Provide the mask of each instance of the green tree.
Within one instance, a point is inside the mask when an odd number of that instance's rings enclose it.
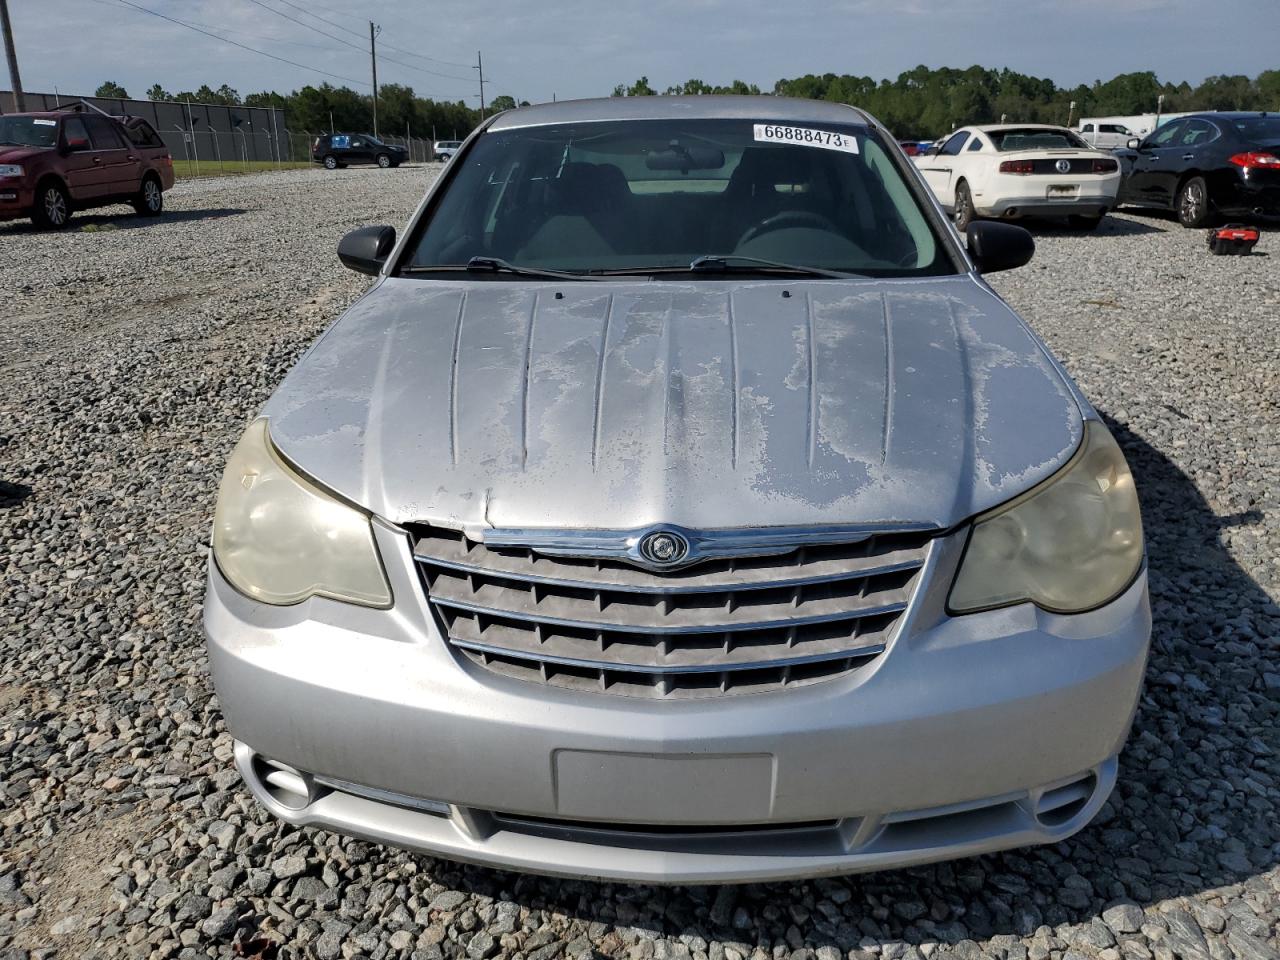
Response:
[[[95,96],[101,98],[122,98],[127,99],[129,95],[123,86],[113,81],[107,81],[100,85],[95,92]]]
[[[489,105],[490,110],[495,113],[513,109],[517,107],[516,99],[509,95],[500,95],[493,98]]]
[[[264,91],[246,95],[243,100],[243,105],[247,107],[255,107],[274,108],[278,110],[283,110],[287,108],[288,98],[278,93],[271,91]]]
[[[167,91],[157,82],[149,88],[146,95],[149,100],[156,101],[169,101],[173,99],[173,95]]]
[[[1256,79],[1255,84],[1258,92],[1260,109],[1271,111],[1280,111],[1280,70],[1270,70],[1262,72]]]
[[[1207,78],[1194,92],[1193,97],[1197,104],[1195,109],[1206,110],[1252,110],[1261,108],[1261,99],[1257,89],[1248,77],[1240,75],[1229,76],[1223,75]]]
[[[396,136],[404,136],[407,126],[411,133],[415,127],[420,131],[418,104],[412,87],[396,84],[387,84],[379,87],[378,119],[379,133]]]
[[[617,85],[612,92],[612,96],[652,96],[658,93],[650,85],[647,76],[642,76],[637,82],[629,86],[621,84]]]

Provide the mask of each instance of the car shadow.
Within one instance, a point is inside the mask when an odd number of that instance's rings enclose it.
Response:
[[[848,950],[882,948],[900,957],[900,944],[941,945],[1005,936],[1028,937],[1043,925],[1088,924],[1120,901],[1144,906],[1258,878],[1280,861],[1280,829],[1262,783],[1271,783],[1280,742],[1280,692],[1266,689],[1266,674],[1280,675],[1280,651],[1267,639],[1280,633],[1280,609],[1260,585],[1235,562],[1221,539],[1224,531],[1264,522],[1258,509],[1220,516],[1174,463],[1126,424],[1107,420],[1133,468],[1142,500],[1155,624],[1147,680],[1114,793],[1093,823],[1065,842],[915,868],[810,881],[713,887],[629,886],[521,875],[427,858],[419,860],[438,883],[599,924],[590,935],[596,955],[628,955],[636,939],[666,936],[722,942],[748,958],[757,946]],[[461,948],[446,942],[439,945],[449,959]],[[1150,912],[1141,922],[1160,925],[1165,922]]]
[[[33,488],[24,484],[14,483],[0,479],[0,509],[17,506],[33,494]]]
[[[1087,230],[1071,227],[1065,220],[1028,218],[1018,222],[1037,236],[1069,236],[1076,238],[1135,236],[1163,233],[1178,226],[1176,222],[1163,226],[1112,214],[1105,217],[1095,229]]]
[[[118,212],[75,213],[63,231],[52,231],[38,228],[29,221],[15,221],[10,225],[0,224],[0,233],[12,235],[31,234],[53,234],[59,232],[106,232],[118,230],[147,228],[170,223],[183,223],[219,219],[241,215],[248,211],[241,208],[218,208],[166,210],[157,217],[141,217],[127,207]]]

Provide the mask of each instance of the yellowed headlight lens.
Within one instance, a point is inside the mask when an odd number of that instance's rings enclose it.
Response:
[[[1132,476],[1120,448],[1104,425],[1088,420],[1081,449],[1067,466],[1039,487],[975,521],[948,603],[953,613],[964,613],[1029,601],[1049,611],[1069,613],[1093,609],[1115,598],[1132,582],[1143,560],[1143,534],[1138,500]]]
[[[265,418],[251,424],[231,455],[220,486],[213,531],[213,551],[219,568],[231,585],[252,598],[269,604],[290,605],[315,595],[357,604],[386,607],[392,600],[368,516],[330,496],[292,470],[271,446]]]

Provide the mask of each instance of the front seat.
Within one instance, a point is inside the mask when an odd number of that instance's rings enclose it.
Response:
[[[519,251],[522,258],[537,260],[626,252],[629,238],[635,230],[631,216],[631,192],[623,172],[614,165],[573,162],[564,165],[548,185],[543,223]]]

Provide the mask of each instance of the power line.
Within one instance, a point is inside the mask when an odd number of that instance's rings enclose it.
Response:
[[[336,37],[305,22],[276,9],[259,0],[249,0],[254,4],[291,22],[302,26],[327,38],[346,45],[363,53],[366,49],[340,37]]]
[[[301,5],[290,0],[278,0],[282,3],[353,36],[363,39],[362,34],[326,18]],[[465,69],[472,65],[442,60],[393,46],[383,41],[382,46],[399,53],[438,64]],[[439,76],[449,76],[444,74],[435,74]],[[451,79],[460,79],[455,76]]]
[[[339,75],[266,52],[193,25],[189,23],[142,6],[129,0],[117,0],[117,2],[145,13],[192,30],[217,40],[295,67],[361,86],[369,86],[366,82]]]
[[[385,46],[402,54],[418,58],[443,65],[464,68],[470,67],[470,65],[450,61],[446,61],[417,53],[404,50],[403,49],[384,44]]]
[[[350,29],[321,16],[302,6],[289,0],[280,0],[282,3],[318,20],[358,38],[363,39],[363,35],[356,31]]]
[[[289,21],[363,53],[367,52],[367,48],[362,45],[358,45],[329,33],[268,5],[262,0],[249,0],[254,4]],[[471,78],[454,76],[418,67],[390,57],[383,54],[382,59],[409,69],[433,76],[469,83]],[[298,6],[290,2],[290,6]],[[281,0],[287,3],[289,0]]]
[[[388,57],[384,53],[381,57],[381,59],[388,62],[394,63],[411,70],[437,77],[459,81],[469,84],[473,81],[471,77],[460,77],[453,75],[445,74],[408,64],[396,59]],[[385,43],[381,45],[390,48]]]
[[[331,14],[355,21],[364,22],[364,18],[360,16],[322,4],[314,2],[310,5],[325,11]]]

